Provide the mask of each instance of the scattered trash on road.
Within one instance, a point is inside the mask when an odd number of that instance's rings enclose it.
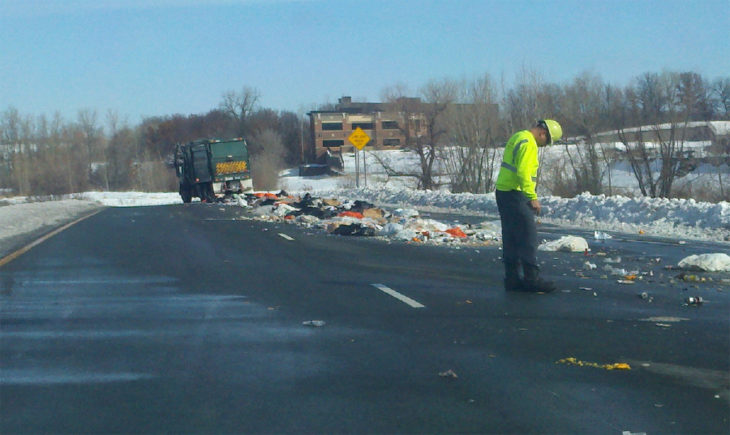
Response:
[[[302,325],[307,326],[317,327],[321,327],[325,325],[326,323],[325,321],[319,320],[309,320],[311,321],[306,321],[302,322]]]
[[[607,370],[631,370],[630,364],[626,363],[620,363],[600,364],[592,362],[588,362],[579,360],[574,357],[568,357],[556,361],[556,364],[563,364],[574,365],[584,367],[588,367],[599,368]]]
[[[598,231],[594,231],[594,239],[597,240],[605,240],[610,239],[613,237],[611,235],[604,232]]]
[[[675,277],[679,280],[687,282],[706,282],[708,279],[704,277],[700,277],[694,274],[688,274],[684,272],[683,272],[678,275]]]
[[[647,318],[639,319],[640,321],[651,322],[669,323],[673,323],[691,320],[687,318],[668,316],[654,316],[656,317],[651,317]]]
[[[438,375],[443,378],[454,379],[458,379],[458,375],[451,369],[448,370],[443,372],[439,372],[439,374]]]
[[[549,242],[545,242],[538,247],[538,250],[545,251],[576,252],[584,252],[589,249],[588,243],[584,238],[575,236],[564,236],[559,239]]]
[[[687,297],[685,301],[686,305],[693,306],[698,306],[703,304],[704,302],[703,298],[699,296],[696,296],[692,297]]]
[[[646,301],[650,303],[653,302],[653,296],[650,296],[647,292],[643,292],[638,295],[641,299]]]
[[[397,209],[391,213],[368,202],[359,200],[342,202],[336,199],[318,198],[308,193],[301,198],[289,196],[284,190],[277,194],[269,193],[245,194],[246,205],[254,219],[264,221],[294,223],[310,228],[321,228],[333,235],[348,236],[383,237],[408,242],[481,246],[490,244],[501,239],[501,224],[497,221],[478,224],[451,225],[429,219],[421,218],[417,210],[411,209]]]

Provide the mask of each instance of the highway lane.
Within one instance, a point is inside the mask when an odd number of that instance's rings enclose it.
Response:
[[[290,225],[236,220],[246,213],[241,208],[198,205],[108,209],[56,235],[0,269],[0,432],[436,432],[724,432],[729,428],[730,302],[727,285],[674,283],[658,263],[655,276],[633,286],[620,286],[612,280],[576,277],[586,259],[577,254],[543,253],[544,269],[559,282],[561,291],[548,295],[503,293],[498,247],[455,249],[332,236]],[[607,254],[624,253],[623,268],[646,263],[646,256],[677,257],[689,247],[636,243],[607,245]],[[628,362],[633,370],[623,371],[556,363],[567,357],[598,364]],[[689,292],[700,293],[709,301],[699,308],[680,303]],[[418,308],[383,290],[383,286],[423,306]],[[637,297],[640,291],[651,292],[651,304]],[[303,325],[308,320],[323,320],[322,328]],[[459,377],[439,376],[450,370]]]

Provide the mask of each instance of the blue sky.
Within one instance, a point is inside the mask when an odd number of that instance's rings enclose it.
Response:
[[[622,86],[644,72],[695,71],[710,79],[730,76],[730,1],[726,0],[555,0],[551,1],[487,0],[400,1],[354,0],[1,0],[0,5],[0,112],[11,106],[28,115],[52,114],[56,111],[72,120],[80,109],[114,110],[134,124],[146,116],[203,113],[218,106],[225,91],[253,87],[261,93],[260,106],[302,112],[347,94],[358,100],[379,101],[383,89],[402,82],[414,92],[432,78],[472,79],[487,73],[510,84],[521,70],[538,71],[546,81],[564,83],[586,71],[598,74],[605,80]]]

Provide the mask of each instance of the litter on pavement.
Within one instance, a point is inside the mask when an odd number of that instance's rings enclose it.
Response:
[[[319,320],[309,320],[311,321],[306,321],[302,322],[302,325],[307,326],[317,327],[321,327],[325,325],[326,323],[325,321]]]
[[[501,224],[499,220],[487,220],[477,224],[448,223],[422,216],[416,209],[404,208],[389,210],[361,200],[341,200],[334,198],[320,198],[307,193],[302,196],[293,196],[284,191],[276,193],[263,193],[236,195],[229,202],[247,209],[247,213],[239,218],[273,222],[295,224],[307,228],[320,230],[336,236],[353,237],[371,237],[414,244],[424,244],[460,247],[501,246]],[[665,270],[678,270],[681,274],[672,277],[660,272],[655,275],[654,269],[663,259],[659,257],[622,258],[621,251],[612,248],[611,235],[601,231],[594,231],[593,238],[599,246],[595,252],[591,250],[585,238],[569,235],[541,244],[538,249],[542,251],[583,253],[574,271],[577,276],[586,279],[602,279],[614,288],[635,285],[641,283],[636,294],[647,294],[642,300],[650,303],[660,296],[643,293],[645,285],[662,285],[679,282],[699,284],[727,285],[721,277],[709,277],[697,276],[701,272],[730,272],[730,256],[722,253],[692,255],[680,261],[677,266],[663,266]],[[688,303],[685,298],[685,305],[698,305],[702,303]],[[591,289],[595,297],[599,294]]]
[[[453,379],[458,379],[458,375],[451,369],[448,370],[443,372],[439,372],[439,376],[444,378]]]
[[[378,237],[414,243],[479,245],[498,244],[501,238],[501,226],[499,221],[484,222],[480,224],[461,224],[451,225],[431,219],[421,217],[418,211],[413,209],[397,209],[391,212],[364,201],[342,201],[330,198],[317,198],[308,193],[301,198],[288,195],[284,190],[277,194],[269,193],[249,194],[235,198],[235,203],[249,209],[253,219],[265,221],[294,223],[311,228],[320,228],[333,235],[350,236]]]
[[[587,252],[589,249],[587,241],[584,238],[575,236],[564,236],[559,239],[554,241],[543,243],[537,248],[542,251],[550,251],[573,252]]]
[[[630,364],[626,363],[620,363],[600,364],[593,362],[588,362],[579,360],[574,357],[568,357],[556,361],[556,364],[563,364],[574,365],[583,367],[587,367],[600,368],[607,370],[631,370]]]

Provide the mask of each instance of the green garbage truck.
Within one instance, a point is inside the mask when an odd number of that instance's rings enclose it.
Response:
[[[190,203],[195,196],[203,202],[214,202],[217,197],[223,197],[253,191],[253,186],[250,173],[249,156],[246,141],[241,137],[227,140],[205,139],[176,145],[174,161],[176,172],[179,182],[179,193],[184,203]]]

